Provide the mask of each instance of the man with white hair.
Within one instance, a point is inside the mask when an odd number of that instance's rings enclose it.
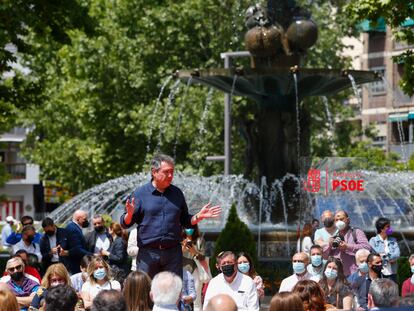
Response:
[[[39,287],[39,284],[33,280],[28,278],[24,273],[25,265],[23,261],[20,257],[13,257],[7,261],[6,270],[9,275],[7,281],[2,277],[2,282],[4,282],[16,297],[18,303],[21,309],[19,310],[27,310],[31,303],[34,296]]]
[[[81,228],[86,228],[89,226],[88,215],[87,211],[80,210],[76,210],[73,215],[72,221],[70,221],[66,227],[67,235],[67,256],[66,266],[71,274],[75,274],[80,272],[80,262],[84,255],[94,255],[86,249],[86,244],[84,236]]]
[[[399,291],[398,286],[395,282],[390,279],[384,278],[373,280],[369,288],[368,295],[368,310],[378,310],[381,308],[388,308],[396,306],[398,304],[399,296]]]
[[[347,279],[348,281],[351,285],[352,286],[354,282],[359,278],[357,277],[365,277],[367,274],[369,270],[367,259],[370,253],[368,250],[364,249],[359,249],[355,254],[355,260],[359,270],[350,275]]]
[[[178,309],[177,305],[180,298],[181,293],[182,289],[182,281],[180,277],[171,272],[166,271],[156,274],[152,281],[151,288],[150,296],[154,303],[153,311],[179,310]]]
[[[210,281],[206,292],[203,306],[203,310],[208,310],[207,307],[211,299],[219,294],[228,294],[235,302],[239,311],[259,311],[259,304],[256,286],[251,277],[248,276],[238,271],[236,255],[230,251],[225,251],[220,258],[220,269],[221,273],[215,277]]]

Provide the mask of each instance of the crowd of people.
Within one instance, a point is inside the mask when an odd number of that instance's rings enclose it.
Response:
[[[43,234],[36,231],[32,216],[23,216],[17,228],[13,230],[14,220],[9,217],[2,231],[3,246],[9,249],[11,256],[0,279],[0,309],[8,311],[25,310],[59,310],[146,311],[150,310],[209,311],[259,311],[265,292],[264,281],[256,271],[250,254],[244,252],[236,253],[230,250],[224,250],[216,256],[217,275],[213,278],[210,268],[209,259],[206,255],[206,244],[198,229],[198,223],[205,219],[219,217],[221,208],[208,203],[193,215],[189,214],[184,196],[180,189],[171,185],[174,169],[173,159],[165,155],[156,155],[151,163],[151,181],[135,190],[126,201],[125,212],[121,217],[119,223],[113,222],[108,225],[100,214],[90,218],[86,210],[76,210],[65,228],[58,227],[50,217],[42,221]],[[368,240],[363,230],[351,226],[350,218],[345,211],[324,211],[321,216],[321,229],[318,220],[306,225],[297,244],[298,250],[292,257],[293,274],[282,280],[277,294],[271,299],[269,311],[369,310],[400,305],[413,305],[414,276],[402,283],[402,298],[396,284],[397,260],[400,256],[399,246],[392,234],[390,219],[381,217],[376,222],[377,235]],[[414,275],[414,255],[409,256],[410,269]],[[84,234],[91,222],[94,229]],[[133,259],[130,266],[128,255]],[[125,229],[135,226],[130,232]]]

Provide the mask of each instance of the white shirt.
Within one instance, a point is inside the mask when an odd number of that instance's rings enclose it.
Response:
[[[228,283],[225,279],[222,273],[213,278],[209,283],[206,294],[204,302],[203,309],[206,309],[210,299],[219,294],[226,294],[232,297],[235,302],[237,306],[239,311],[259,311],[259,303],[256,286],[252,279],[250,277],[239,272],[238,271],[236,276],[232,283]]]
[[[106,233],[100,233],[102,234],[98,234],[97,237],[95,245],[95,253],[99,253],[102,249],[104,250],[108,250],[110,245],[110,241]]]
[[[313,246],[313,244],[311,238],[308,236],[304,236],[306,237],[303,237],[302,241],[299,239],[298,238],[297,245],[297,252],[302,252],[309,253],[310,251],[311,246]]]
[[[38,243],[36,246],[36,244],[32,242],[28,247],[23,240],[22,238],[20,241],[13,246],[13,253],[16,253],[17,251],[22,249],[26,251],[30,254],[35,254],[38,258],[39,262],[41,262],[42,258],[42,256],[40,252],[40,247]]]
[[[382,274],[386,276],[392,275],[393,274],[392,270],[392,266],[389,262],[387,265],[383,265]],[[378,234],[379,238],[384,242],[384,250],[385,254],[389,254],[388,238],[384,240],[381,235]]]
[[[119,282],[115,280],[111,280],[113,281],[107,282],[101,286],[102,285],[96,284],[98,283],[91,284],[90,281],[86,281],[82,286],[82,292],[89,293],[90,299],[93,300],[98,294],[100,292],[103,290],[111,290],[109,289],[121,290],[121,287]]]
[[[127,251],[128,255],[132,257],[132,262],[131,269],[132,271],[136,271],[136,260],[139,249],[137,245],[137,228],[133,228],[135,229],[131,230],[129,235],[127,247]]]
[[[11,245],[6,242],[6,241],[8,237],[12,232],[12,228],[9,223],[6,223],[2,229],[1,233],[2,245],[5,247],[10,247]]]
[[[178,307],[175,305],[162,306],[154,305],[152,311],[172,311],[170,310],[178,311]]]
[[[56,247],[57,246],[56,243],[56,233],[52,236],[47,236],[49,240],[50,247],[51,249]],[[59,262],[59,258],[58,254],[53,254],[52,257],[51,261],[54,262]]]
[[[307,272],[302,276],[298,276],[297,274],[294,274],[282,280],[279,290],[279,294],[281,292],[290,292],[297,283],[301,280],[307,280],[311,279],[312,276]]]

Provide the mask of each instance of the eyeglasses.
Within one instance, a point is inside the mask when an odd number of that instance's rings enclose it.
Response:
[[[22,270],[22,265],[19,265],[14,267],[10,267],[6,270],[8,270],[8,272],[13,273],[14,271],[18,271]]]

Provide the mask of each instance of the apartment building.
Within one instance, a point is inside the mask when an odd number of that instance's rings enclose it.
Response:
[[[20,154],[20,146],[26,137],[27,133],[27,129],[21,128],[13,128],[10,132],[0,135],[0,160],[5,166],[9,179],[4,186],[0,190],[0,194],[5,196],[6,200],[0,202],[0,221],[4,221],[6,216],[10,215],[17,219],[24,215],[28,215],[35,216],[36,211],[41,204],[40,200],[42,191],[39,179],[39,166],[27,162]]]
[[[381,19],[374,24],[367,21],[362,24],[363,31],[362,38],[363,52],[360,59],[362,70],[370,70],[382,72],[384,76],[383,81],[372,83],[362,88],[362,101],[361,122],[363,127],[371,125],[376,129],[376,135],[373,144],[387,151],[391,151],[399,154],[403,160],[408,159],[414,152],[414,98],[406,96],[399,87],[399,82],[403,72],[403,65],[395,63],[392,58],[413,47],[396,41],[393,36],[391,29]],[[404,23],[403,27],[414,27],[414,20],[410,19]]]

